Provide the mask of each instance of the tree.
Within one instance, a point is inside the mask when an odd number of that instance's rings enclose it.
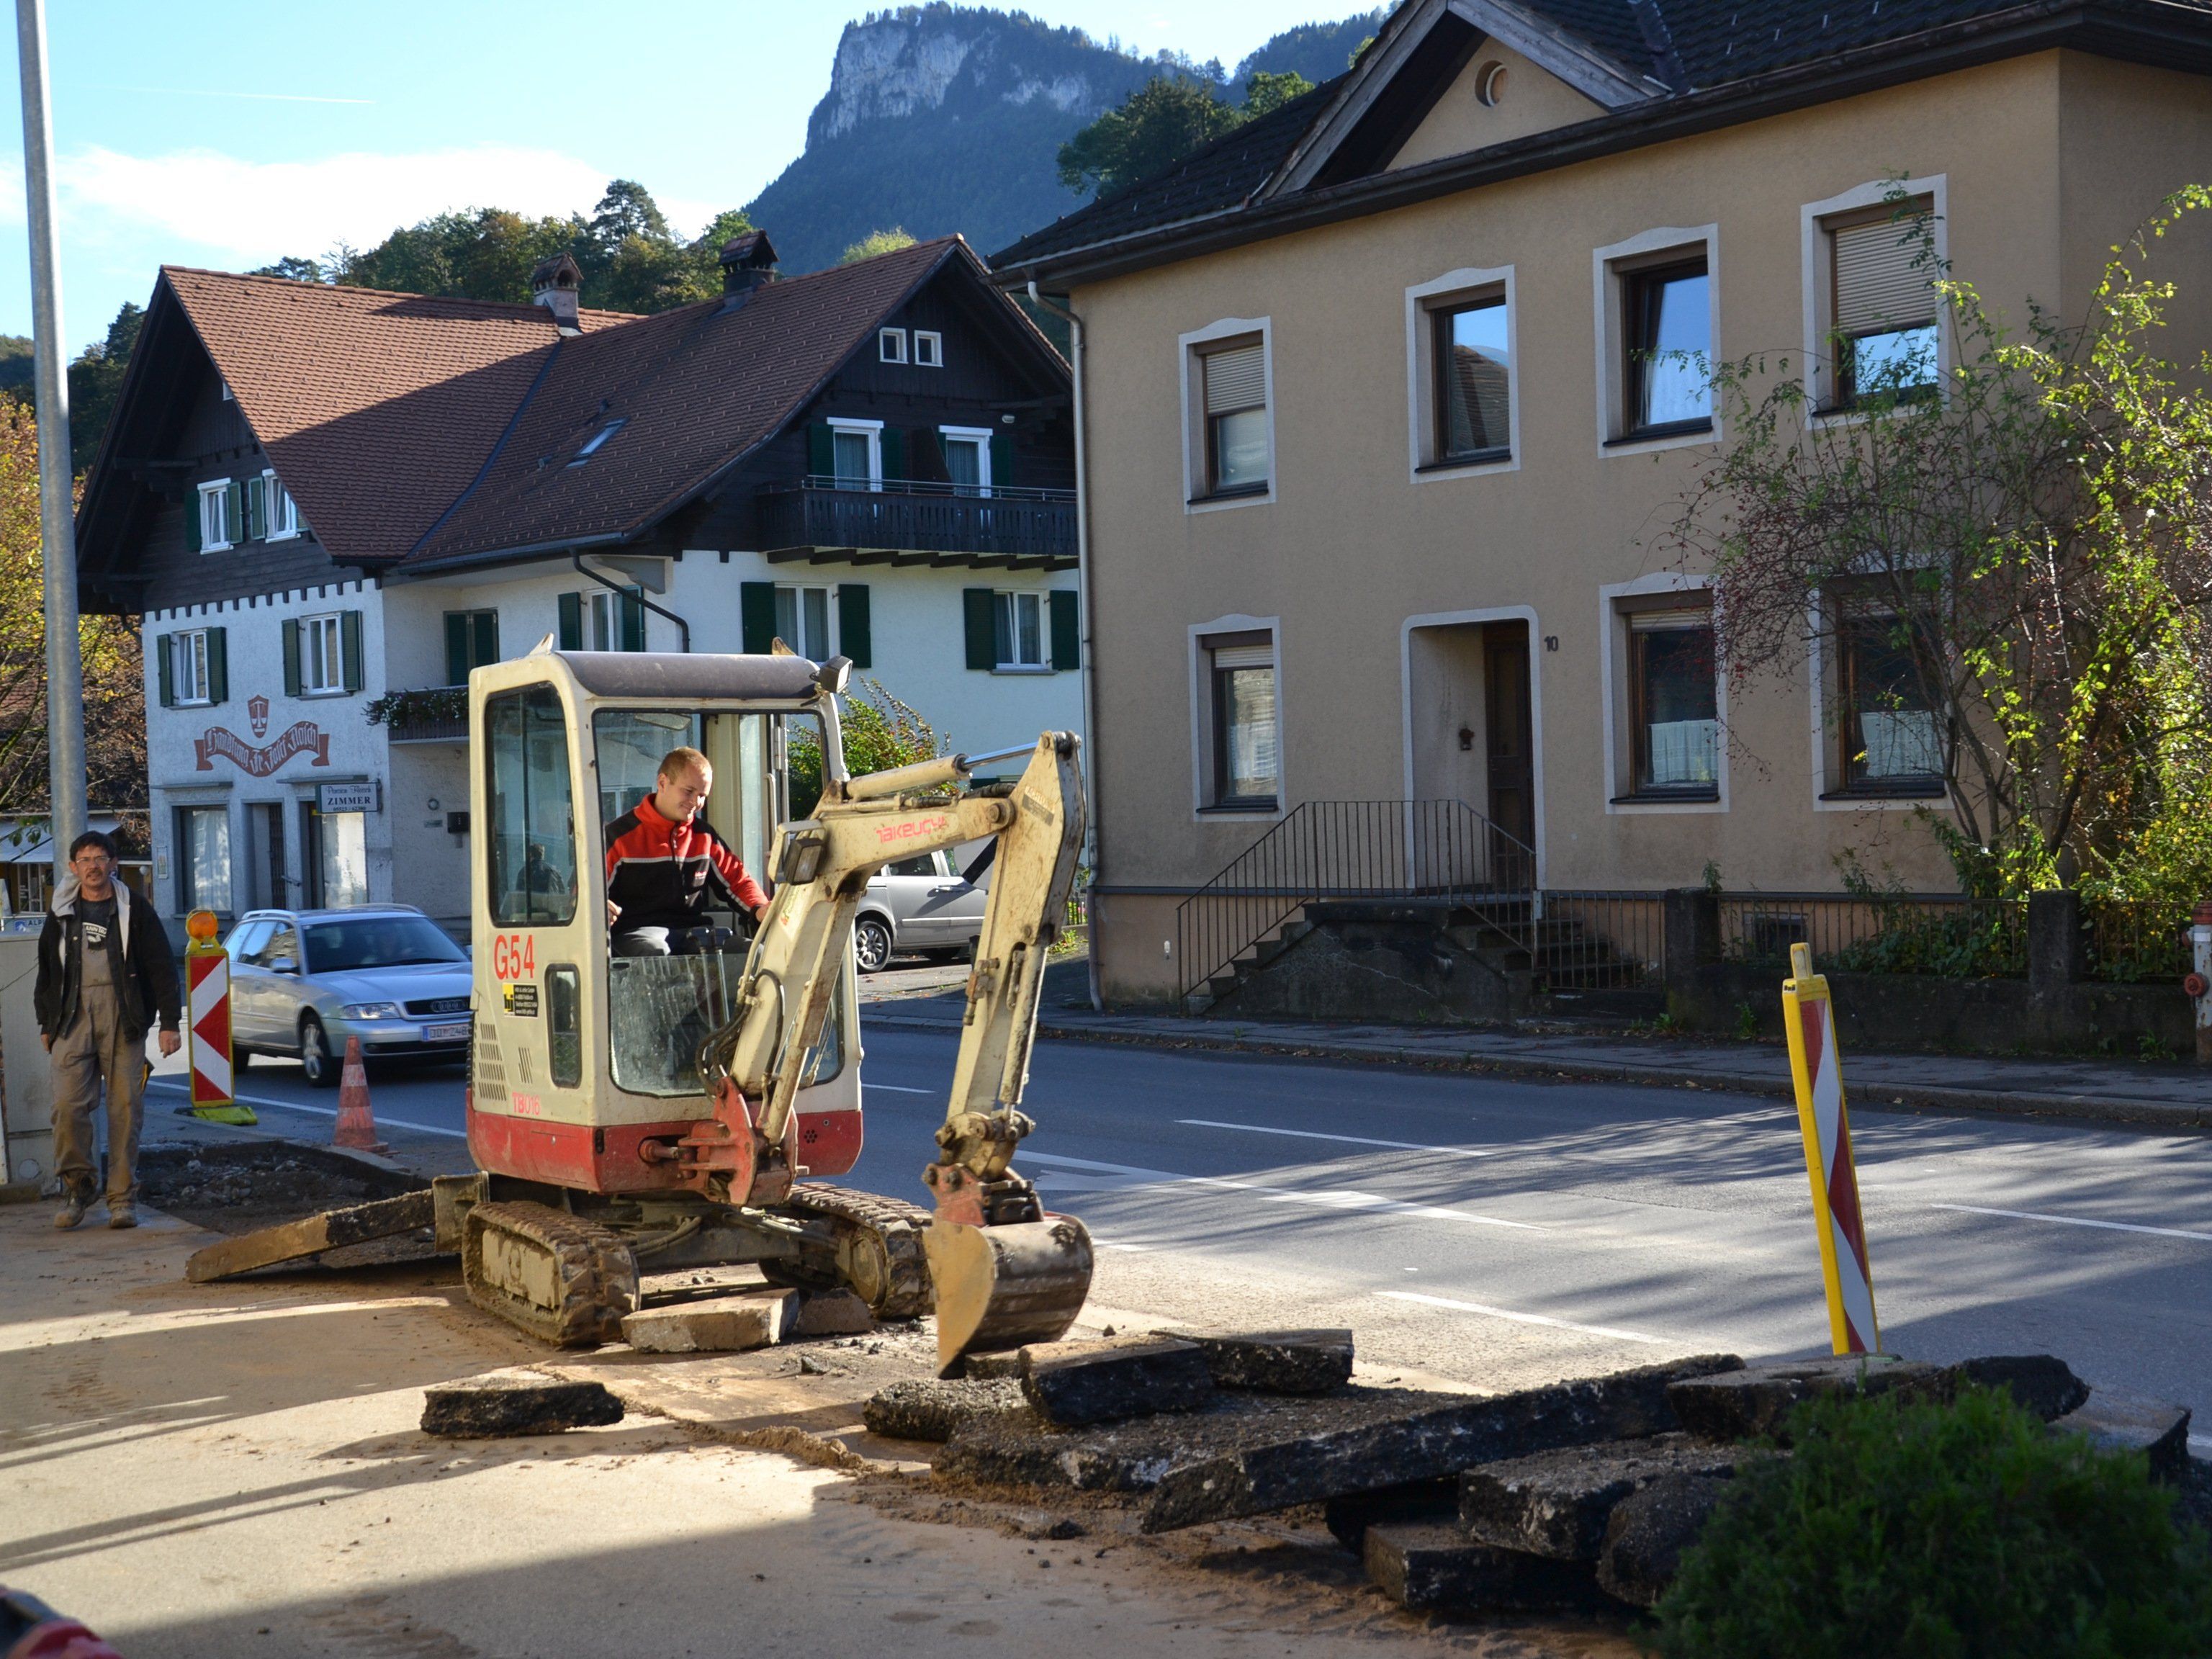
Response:
[[[2005,895],[2074,881],[2090,892],[2179,901],[2200,896],[2212,879],[2212,353],[2182,368],[2154,353],[2175,289],[2145,269],[2179,216],[2212,207],[2212,192],[2192,186],[2115,253],[2081,325],[2064,326],[2039,313],[2017,334],[2001,325],[1976,292],[1936,264],[1930,228],[1897,196],[1900,236],[1915,236],[1941,301],[1949,368],[1903,353],[1859,390],[1854,420],[1819,419],[1802,379],[1749,358],[1714,373],[1729,440],[1684,501],[1669,535],[1685,568],[1711,572],[1719,649],[1732,678],[1796,674],[1810,642],[1833,663],[1847,634],[1885,663],[1869,706],[1926,732],[1921,747],[1956,802],[1956,824],[1925,814],[1971,891]]]
[[[1314,84],[1295,71],[1271,72],[1261,71],[1254,74],[1248,81],[1244,112],[1249,118],[1267,114],[1314,89]]]
[[[303,283],[318,283],[324,280],[324,273],[319,261],[299,256],[287,256],[269,265],[255,269],[247,274],[279,278]]]
[[[1212,84],[1177,75],[1157,76],[1076,134],[1058,152],[1058,177],[1069,191],[1105,193],[1159,173],[1210,142],[1231,131],[1245,118],[1242,111],[1218,100]]]
[[[88,347],[69,368],[72,467],[80,473],[92,464],[118,399],[125,375],[144,322],[144,309],[128,301],[122,305],[102,340]]]
[[[914,246],[917,240],[901,226],[886,229],[879,229],[846,246],[838,263],[847,264]]]
[[[41,814],[48,811],[46,637],[35,417],[27,405],[0,398],[0,813]],[[90,802],[100,806],[144,808],[146,799],[146,756],[141,645],[137,618],[86,615],[79,623]]]

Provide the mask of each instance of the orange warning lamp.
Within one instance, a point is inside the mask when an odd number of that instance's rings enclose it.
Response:
[[[207,909],[191,911],[186,921],[186,931],[189,938],[197,944],[206,945],[215,940],[219,929],[219,921],[216,913]]]

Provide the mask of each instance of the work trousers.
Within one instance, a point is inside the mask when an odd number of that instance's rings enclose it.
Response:
[[[144,1034],[127,1031],[118,997],[112,987],[89,985],[81,988],[79,1009],[70,1028],[54,1041],[49,1054],[53,1091],[52,1125],[57,1173],[64,1186],[89,1200],[98,1191],[97,1145],[93,1120],[105,1083],[108,1139],[107,1197],[112,1204],[136,1202],[135,1167],[142,1123],[145,1054]]]

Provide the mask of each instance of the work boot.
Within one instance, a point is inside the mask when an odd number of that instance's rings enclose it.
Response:
[[[84,1218],[88,1207],[87,1200],[80,1194],[70,1193],[65,1196],[64,1206],[54,1217],[54,1225],[58,1229],[66,1230],[76,1228]]]
[[[118,1230],[136,1228],[139,1224],[134,1202],[128,1200],[111,1200],[109,1206],[108,1228]]]

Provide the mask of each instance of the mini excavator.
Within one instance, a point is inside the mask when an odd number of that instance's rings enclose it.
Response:
[[[1047,956],[1065,913],[1084,828],[1076,736],[1052,732],[1003,755],[954,755],[856,778],[845,771],[838,703],[851,667],[844,658],[555,651],[548,641],[525,657],[476,669],[470,679],[474,1023],[465,1124],[477,1172],[434,1181],[432,1207],[439,1245],[459,1251],[471,1300],[544,1341],[574,1348],[619,1339],[621,1319],[638,1306],[640,1273],[756,1262],[774,1285],[852,1290],[882,1319],[937,1314],[939,1375],[958,1375],[969,1356],[1058,1339],[1079,1313],[1091,1279],[1092,1245],[1079,1220],[1046,1212],[1012,1161],[1032,1121],[1021,1111]],[[982,842],[994,864],[948,1104],[924,1178],[933,1208],[828,1184],[860,1158],[862,1115],[851,935],[866,884],[886,862]],[[709,817],[752,870],[765,866],[774,893],[748,943],[739,915],[691,930],[644,955],[615,929],[605,896],[600,830],[651,788],[660,757],[678,745],[701,750],[714,769]],[[794,773],[817,795],[805,817],[791,817]],[[979,777],[995,761],[1012,775]]]

